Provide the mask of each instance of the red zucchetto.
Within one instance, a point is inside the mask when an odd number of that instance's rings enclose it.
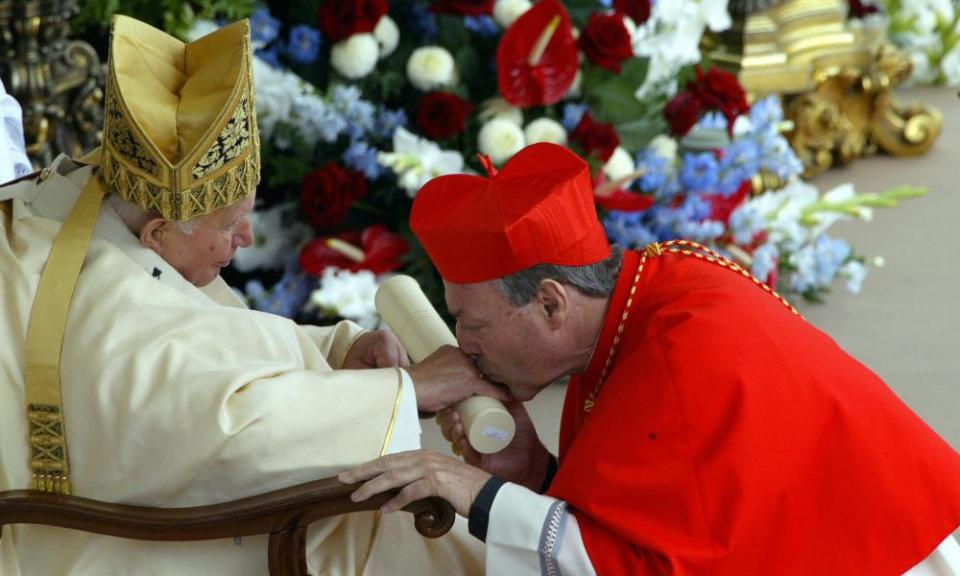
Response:
[[[541,263],[564,265],[585,265],[599,262],[610,255],[610,247],[596,214],[588,164],[564,146],[538,142],[519,151],[498,173],[490,167],[488,177],[463,174],[447,175],[432,179],[422,187],[414,201],[410,221],[411,227],[445,281],[457,283],[474,283],[499,278]]]

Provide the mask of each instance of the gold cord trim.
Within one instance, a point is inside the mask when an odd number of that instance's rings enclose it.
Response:
[[[395,426],[398,418],[399,410],[401,403],[403,387],[403,377],[398,368],[398,388],[392,413],[382,448],[379,455],[382,456],[386,455],[387,451],[392,435]]]
[[[65,327],[70,304],[98,215],[104,192],[99,176],[93,173],[56,237],[41,276],[31,312],[27,333],[25,381],[34,489],[66,494],[70,493],[68,456],[61,397],[60,364]]]
[[[694,257],[720,266],[748,278],[765,291],[773,296],[791,311],[795,315],[802,317],[795,307],[774,290],[737,264],[708,248],[695,242],[684,240],[674,240],[666,242],[653,242],[647,245],[641,252],[641,259],[633,280],[617,331],[607,357],[597,385],[589,393],[584,402],[583,409],[584,413],[589,413],[593,408],[600,391],[612,366],[619,342],[634,301],[635,292],[643,269],[648,258],[655,258],[666,252]]]

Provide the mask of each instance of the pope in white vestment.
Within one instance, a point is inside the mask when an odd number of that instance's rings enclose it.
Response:
[[[69,468],[65,460],[59,490],[103,501],[164,507],[185,507],[227,501],[323,477],[390,452],[419,446],[416,400],[410,376],[401,368],[340,369],[362,330],[347,321],[328,328],[299,326],[287,319],[246,309],[219,277],[198,287],[133,232],[112,201],[101,206],[68,310],[59,358],[59,391]],[[31,448],[27,411],[31,393],[27,350],[49,310],[37,294],[55,239],[69,224],[81,193],[96,185],[149,213],[184,221],[251,199],[258,175],[256,128],[249,77],[249,30],[244,21],[181,49],[182,57],[166,62],[152,51],[176,54],[175,40],[133,20],[115,21],[104,142],[98,165],[61,158],[37,175],[0,188],[0,451],[0,490],[28,488],[44,475]],[[5,526],[0,541],[0,572],[3,576],[71,574],[266,574],[266,537],[187,543],[142,542],[41,526]],[[415,531],[412,516],[359,513],[318,521],[308,531],[307,554],[311,574],[482,574],[482,545],[458,527],[439,540],[426,540]],[[218,79],[229,84],[221,105],[214,90],[204,91],[190,79],[203,76],[204,65],[214,65]],[[175,134],[172,158],[150,140],[165,129]],[[123,91],[135,83],[136,101]],[[135,58],[119,58],[120,50],[133,52]]]

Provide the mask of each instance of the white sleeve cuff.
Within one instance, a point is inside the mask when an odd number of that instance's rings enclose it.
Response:
[[[415,391],[412,380],[405,369],[399,369],[401,376],[400,404],[397,413],[397,418],[394,424],[389,442],[385,454],[392,454],[406,451],[421,449],[421,442],[420,438],[422,431],[419,420]]]
[[[567,510],[566,502],[538,494],[514,483],[506,483],[499,490],[491,508],[486,541],[487,573],[494,574],[506,573],[575,574],[593,575],[595,572],[583,545],[582,538],[576,518]]]

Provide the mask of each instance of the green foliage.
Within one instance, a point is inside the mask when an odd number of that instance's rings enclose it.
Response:
[[[233,21],[249,16],[254,10],[254,0],[202,0],[194,1],[172,0],[89,0],[81,4],[81,10],[72,23],[79,33],[106,35],[113,15],[120,14],[130,16],[175,35],[181,36],[186,33],[197,19],[208,19],[223,18],[229,21]]]

